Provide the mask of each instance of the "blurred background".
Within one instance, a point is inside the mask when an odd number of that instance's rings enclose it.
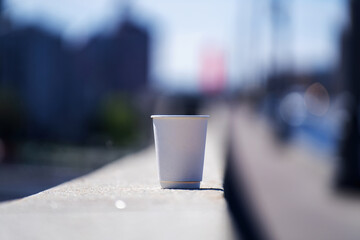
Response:
[[[359,143],[358,113],[360,69],[358,65],[360,54],[360,7],[358,1],[334,0],[205,0],[184,1],[146,0],[52,0],[0,0],[0,200],[14,199],[32,194],[89,172],[124,155],[152,144],[151,114],[196,114],[204,105],[222,101],[228,105],[248,104],[271,125],[279,141],[284,144],[294,142],[325,155],[326,164],[336,164],[338,171],[333,177],[337,187],[349,189],[360,189],[360,162],[357,148]]]

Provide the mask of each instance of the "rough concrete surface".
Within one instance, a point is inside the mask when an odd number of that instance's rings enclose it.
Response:
[[[159,187],[154,149],[154,145],[135,154],[129,155],[90,174],[23,199],[0,203],[0,239],[8,240],[23,239],[184,239],[230,239],[234,238],[231,222],[222,188],[223,174],[224,144],[226,122],[225,113],[219,112],[206,112],[212,115],[209,123],[205,159],[204,175],[201,190],[164,190]]]

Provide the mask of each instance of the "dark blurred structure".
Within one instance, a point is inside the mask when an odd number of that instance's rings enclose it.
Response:
[[[360,87],[359,83],[360,75],[360,69],[359,65],[360,59],[360,2],[355,0],[351,0],[349,6],[350,20],[350,26],[348,30],[344,31],[342,42],[342,66],[344,78],[346,81],[346,89],[350,94],[350,98],[347,104],[347,106],[350,116],[345,128],[345,137],[342,144],[341,155],[341,159],[338,170],[337,183],[340,189],[356,190],[360,190],[360,159],[359,150],[360,138],[359,117],[360,95]]]
[[[328,134],[322,127],[326,121],[337,123],[329,127],[335,128],[334,132],[338,132],[338,125],[342,125],[338,119],[337,111],[341,108],[335,104],[343,93],[345,85],[341,80],[342,78],[340,68],[335,63],[333,67],[313,67],[305,70],[294,66],[295,57],[294,52],[296,48],[295,44],[296,34],[295,28],[291,21],[292,19],[291,13],[295,13],[291,6],[296,2],[279,0],[274,0],[269,2],[271,26],[271,52],[270,69],[266,74],[264,86],[261,86],[252,93],[244,93],[248,96],[252,94],[259,97],[255,100],[260,104],[259,108],[266,113],[279,139],[285,144],[290,140],[299,132],[304,132],[321,142],[331,143],[332,148],[336,148],[339,134],[335,133]]]
[[[149,62],[149,35],[147,30],[137,25],[129,19],[124,19],[119,25],[117,30],[111,36],[97,36],[90,40],[88,44],[80,48],[67,47],[59,37],[36,27],[10,28],[1,31],[0,42],[1,67],[0,74],[0,82],[1,98],[7,98],[0,104],[0,137],[7,141],[11,137],[16,137],[34,140],[40,140],[60,142],[71,142],[75,143],[84,142],[97,131],[109,130],[107,124],[106,114],[121,114],[120,118],[133,118],[122,122],[132,124],[136,122],[136,106],[127,106],[132,102],[131,98],[135,98],[147,89]],[[124,126],[133,129],[137,126]]]
[[[149,141],[150,133],[149,123],[144,119],[151,114],[152,107],[151,94],[148,88],[149,71],[150,35],[147,29],[133,21],[129,13],[125,13],[111,33],[96,35],[80,46],[71,46],[59,36],[36,25],[17,26],[3,13],[2,0],[0,3],[0,163],[6,163],[0,165],[1,182],[0,187],[0,201],[27,196],[89,172],[128,153],[132,149],[142,147]]]

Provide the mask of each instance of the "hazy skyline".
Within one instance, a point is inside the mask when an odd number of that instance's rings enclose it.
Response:
[[[61,35],[66,41],[81,42],[100,32],[110,31],[121,20],[121,10],[125,2],[132,3],[132,16],[145,26],[151,26],[153,38],[153,44],[151,78],[156,86],[179,90],[196,89],[200,70],[200,56],[204,48],[215,47],[224,52],[229,83],[228,87],[240,86],[243,81],[268,71],[272,60],[272,43],[270,1],[266,0],[253,1],[247,0],[195,0],[190,2],[178,0],[169,1],[161,0],[138,0],[130,1],[108,0],[95,0],[91,1],[73,0],[52,1],[42,0],[5,0],[6,14],[20,25],[27,24],[39,25]],[[296,70],[309,70],[331,66],[336,61],[339,30],[346,20],[346,0],[290,0],[285,2],[288,7],[289,19],[285,26],[284,35],[280,42],[279,64],[285,66],[289,65]]]

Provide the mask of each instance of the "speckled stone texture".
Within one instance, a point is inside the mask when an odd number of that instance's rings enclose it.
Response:
[[[134,239],[234,239],[232,226],[222,187],[223,175],[223,168],[225,156],[224,149],[227,118],[227,113],[220,110],[213,112],[204,112],[212,115],[209,122],[206,150],[203,181],[199,190],[169,190],[161,189],[158,180],[154,146],[148,148],[136,153],[129,155],[90,174],[34,195],[18,200],[0,203],[0,240],[27,239]]]

